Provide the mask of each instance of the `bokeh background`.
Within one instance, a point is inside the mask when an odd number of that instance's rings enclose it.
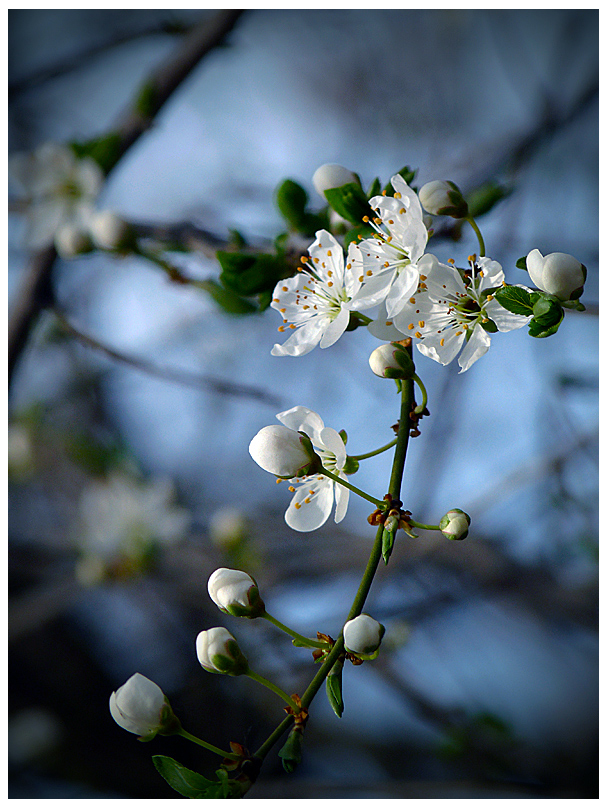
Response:
[[[453,505],[470,512],[473,527],[466,542],[453,544],[433,533],[398,539],[389,567],[380,569],[365,609],[387,626],[379,660],[344,670],[344,718],[336,719],[321,692],[313,704],[302,765],[289,777],[271,752],[250,798],[336,798],[597,797],[598,578],[598,10],[443,10],[248,10],[222,44],[203,59],[109,176],[99,203],[141,226],[193,225],[224,239],[234,227],[261,247],[285,228],[274,202],[275,187],[288,176],[303,185],[320,209],[310,177],[321,163],[338,162],[359,173],[365,187],[378,175],[384,183],[405,164],[419,169],[418,183],[448,177],[467,191],[490,179],[504,183],[512,192],[480,221],[489,254],[502,263],[509,283],[527,281],[514,262],[531,249],[570,252],[588,267],[584,313],[568,312],[557,336],[535,341],[523,330],[494,337],[489,353],[462,376],[419,355],[416,368],[428,387],[430,416],[411,445],[404,480],[405,504],[418,520],[432,523]],[[254,573],[270,612],[303,633],[339,633],[374,537],[366,502],[352,500],[346,520],[310,534],[292,533],[282,520],[289,494],[251,461],[246,448],[252,436],[284,409],[300,404],[319,412],[327,425],[347,429],[352,454],[386,443],[398,414],[393,386],[371,375],[366,358],[378,342],[363,329],[345,335],[333,348],[296,359],[270,357],[279,322],[275,313],[228,315],[200,290],[172,283],[150,262],[96,253],[54,265],[55,305],[96,348],[66,333],[51,310],[42,314],[16,369],[9,395],[9,565],[10,629],[9,753],[12,797],[170,798],[174,794],[152,768],[151,753],[167,754],[206,774],[216,761],[177,737],[142,745],[111,721],[108,695],[137,670],[161,685],[188,730],[220,746],[234,739],[256,748],[281,718],[281,704],[249,681],[207,675],[195,660],[194,641],[198,631],[222,623],[237,636],[253,667],[291,692],[304,690],[314,671],[309,657],[266,623],[241,622],[218,613],[205,592],[209,573],[223,565]],[[213,12],[182,10],[34,10],[9,11],[9,152],[102,135],[133,100],[148,73],[178,50],[186,31]],[[9,216],[9,304],[19,296],[28,260],[23,212],[14,205]],[[201,279],[218,277],[218,263],[198,248],[172,257],[185,273]],[[384,455],[363,463],[355,483],[381,496],[391,460]],[[476,245],[465,227],[457,240],[437,235],[430,248],[442,259],[466,256]],[[134,535],[145,538],[146,558],[132,549]]]

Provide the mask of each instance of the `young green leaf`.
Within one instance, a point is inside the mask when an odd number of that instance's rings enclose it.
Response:
[[[187,798],[207,798],[209,789],[220,789],[221,784],[208,779],[184,766],[167,756],[157,755],[151,757],[157,770],[172,788]]]
[[[353,224],[358,225],[361,223],[364,216],[371,215],[371,210],[364,192],[359,184],[352,182],[337,188],[333,188],[325,190],[325,196],[331,207],[340,215]]]
[[[344,709],[344,705],[342,691],[342,683],[343,661],[337,661],[332,668],[326,679],[326,690],[328,701],[337,717],[341,718]]]
[[[495,297],[501,305],[509,311],[516,314],[528,316],[533,315],[533,307],[538,297],[537,293],[533,293],[519,286],[505,286],[495,291]]]

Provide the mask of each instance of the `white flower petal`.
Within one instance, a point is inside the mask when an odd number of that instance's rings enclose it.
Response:
[[[342,521],[346,514],[349,501],[350,490],[336,483],[334,489],[335,501],[336,505],[334,519],[337,524]],[[341,474],[339,475],[345,479],[346,479],[345,475]]]
[[[303,356],[310,352],[319,342],[328,323],[327,317],[319,317],[310,320],[303,325],[299,326],[287,340],[282,345],[275,344],[271,351],[271,355],[276,356]]]
[[[346,458],[346,450],[345,445],[340,435],[334,428],[326,427],[321,431],[320,438],[321,443],[327,451],[334,455],[337,467],[339,469],[343,468]]]
[[[306,482],[297,490],[285,514],[285,520],[289,527],[299,532],[307,532],[317,529],[325,523],[330,515],[334,500],[333,487],[334,483],[326,477],[316,481],[308,486]],[[310,494],[311,489],[314,493]]]
[[[386,298],[385,302],[388,318],[394,318],[417,289],[419,281],[419,272],[417,266],[411,265],[402,269],[394,281]]]
[[[506,332],[523,327],[530,322],[532,316],[519,315],[511,312],[504,308],[497,300],[493,299],[488,301],[483,307],[483,311],[495,324],[500,332]]]
[[[455,357],[459,351],[465,339],[465,334],[461,331],[451,328],[440,334],[433,334],[426,337],[417,345],[418,349],[421,353],[443,365],[449,364]]]
[[[303,406],[297,406],[276,415],[277,418],[282,424],[295,431],[302,431],[309,436],[315,446],[322,446],[321,433],[325,427],[322,419],[317,413]]]
[[[320,343],[320,348],[326,348],[331,346],[339,339],[346,329],[348,325],[350,317],[350,310],[344,305],[342,305],[341,311],[333,321],[328,326],[325,330],[321,338]]]
[[[461,368],[460,373],[466,371],[470,366],[487,352],[490,346],[491,339],[488,333],[484,330],[480,324],[477,324],[468,342],[462,351],[458,361]]]

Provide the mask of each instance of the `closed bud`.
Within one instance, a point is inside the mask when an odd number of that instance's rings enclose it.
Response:
[[[199,633],[196,642],[197,657],[202,667],[209,672],[236,676],[245,673],[248,669],[248,663],[241,651],[235,639],[228,630],[222,627],[216,627]]]
[[[60,226],[55,234],[54,240],[56,249],[59,256],[64,259],[71,259],[81,255],[92,251],[93,245],[87,229],[80,224],[72,222]]]
[[[219,568],[211,575],[208,582],[208,591],[211,598],[221,611],[237,617],[255,618],[265,613],[265,605],[259,594],[259,590],[255,581],[251,576],[242,571],[224,568]]]
[[[358,178],[352,171],[338,164],[324,164],[317,169],[314,174],[312,180],[314,186],[316,190],[323,199],[325,191],[330,189],[339,187],[351,183],[358,183]]]
[[[311,442],[308,436],[302,432],[298,432],[281,424],[263,427],[253,439],[249,446],[249,452],[254,461],[263,469],[279,477],[286,478],[292,478],[306,475],[313,472],[320,467],[320,459],[315,453]]]
[[[133,231],[130,225],[123,219],[111,210],[104,210],[94,214],[91,219],[90,226],[91,235],[94,243],[98,248],[111,251],[129,251],[135,244],[135,240]]]
[[[173,734],[180,730],[180,724],[173,712],[169,703],[160,687],[141,674],[135,673],[127,682],[111,695],[109,705],[111,715],[118,725],[130,732],[138,735],[141,740],[146,741],[151,740],[157,734]]]
[[[409,379],[415,374],[415,366],[411,357],[405,348],[401,345],[395,342],[391,342],[380,346],[373,351],[369,358],[369,364],[374,374],[382,378],[397,379]]]
[[[344,645],[347,651],[356,655],[364,659],[373,659],[377,657],[382,638],[385,632],[384,626],[366,614],[361,614],[345,624],[343,631],[344,641]]]
[[[462,540],[466,538],[468,534],[468,530],[470,523],[470,517],[460,509],[456,508],[447,512],[442,518],[439,524],[442,534],[451,540]]]
[[[466,218],[468,215],[468,206],[459,189],[455,183],[448,181],[441,181],[437,180],[425,184],[419,191],[419,198],[422,205],[429,214],[436,215],[446,215],[455,218]]]
[[[586,267],[571,255],[564,253],[552,253],[543,257],[539,249],[534,249],[527,255],[526,266],[531,279],[538,289],[555,296],[562,301],[576,300],[581,296],[587,273]]]

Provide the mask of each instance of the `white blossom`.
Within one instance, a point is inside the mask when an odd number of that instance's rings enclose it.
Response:
[[[256,463],[263,469],[279,477],[286,478],[301,476],[305,474],[310,466],[317,463],[317,458],[312,445],[308,437],[287,426],[274,424],[262,428],[252,440],[249,446],[249,453]]]
[[[567,301],[571,299],[578,299],[581,295],[586,278],[586,268],[574,257],[565,253],[553,253],[543,256],[538,249],[534,249],[528,255],[526,259],[527,270],[531,279],[538,289],[555,296],[562,301]]]
[[[359,655],[367,656],[375,654],[378,650],[386,628],[367,614],[361,614],[345,624],[343,631],[344,641],[344,645],[347,651]]]
[[[302,258],[306,266],[294,276],[281,281],[275,287],[271,306],[280,313],[284,323],[278,328],[279,332],[294,331],[283,344],[275,344],[271,352],[275,356],[303,356],[319,344],[322,349],[334,344],[344,332],[350,320],[350,311],[355,308],[362,279],[353,271],[350,261],[344,266],[344,254],[341,246],[334,236],[325,230],[316,232],[316,239],[309,249],[310,260]]]
[[[442,518],[439,524],[442,534],[451,540],[462,540],[466,538],[468,534],[468,530],[470,523],[470,517],[460,509],[456,508],[447,512]]]
[[[401,333],[422,340],[416,345],[421,353],[444,365],[448,364],[461,352],[458,361],[463,373],[489,349],[491,338],[483,325],[491,326],[491,322],[500,331],[505,332],[522,327],[530,321],[531,317],[513,314],[500,305],[491,292],[503,285],[504,275],[500,264],[486,257],[470,260],[470,269],[462,276],[455,266],[436,263],[424,284],[425,288],[410,299],[402,310],[394,319],[394,324]]]
[[[98,164],[90,157],[79,158],[69,146],[50,143],[41,146],[31,153],[18,153],[10,156],[8,165],[9,177],[13,181],[18,195],[25,201],[28,220],[26,239],[27,246],[32,249],[39,249],[51,245],[60,226],[71,222],[86,226],[93,208],[95,200],[103,185],[104,175]]]
[[[363,285],[356,298],[356,309],[361,310],[384,302],[387,318],[393,318],[402,308],[408,298],[417,290],[421,274],[427,274],[425,268],[426,262],[423,257],[428,238],[428,231],[424,222],[420,201],[415,193],[400,175],[395,175],[391,180],[395,196],[375,196],[369,201],[370,207],[379,214],[369,222],[376,231],[373,237],[365,238],[357,244],[357,251],[348,256],[354,274]]]
[[[199,633],[196,642],[197,657],[202,667],[209,672],[233,675],[240,675],[247,671],[248,663],[241,651],[235,639],[229,631],[222,627],[216,627]]]
[[[123,685],[110,696],[109,706],[111,715],[122,728],[145,739],[150,739],[161,730],[170,710],[162,690],[158,685],[139,673],[136,673]]]
[[[91,217],[90,224],[90,233],[93,241],[96,246],[101,249],[112,251],[127,247],[133,239],[131,225],[112,210],[107,209],[95,212]]]
[[[225,568],[219,568],[211,575],[208,582],[208,588],[209,596],[222,612],[230,614],[234,616],[250,618],[260,616],[265,610],[263,601],[260,596],[256,581],[244,571]]]
[[[302,478],[291,479],[289,489],[294,495],[285,515],[286,522],[292,529],[303,532],[315,530],[327,521],[335,504],[335,522],[339,523],[345,516],[349,498],[349,490],[331,479],[321,474],[312,474]],[[342,479],[348,479],[343,471],[347,458],[345,445],[339,433],[334,428],[326,427],[318,414],[302,406],[297,406],[276,416],[279,421],[292,429],[306,433],[310,439],[325,468]]]
[[[351,183],[358,182],[356,175],[348,169],[338,164],[324,164],[317,169],[314,174],[312,180],[314,186],[319,195],[325,200],[324,191],[342,186]]]

